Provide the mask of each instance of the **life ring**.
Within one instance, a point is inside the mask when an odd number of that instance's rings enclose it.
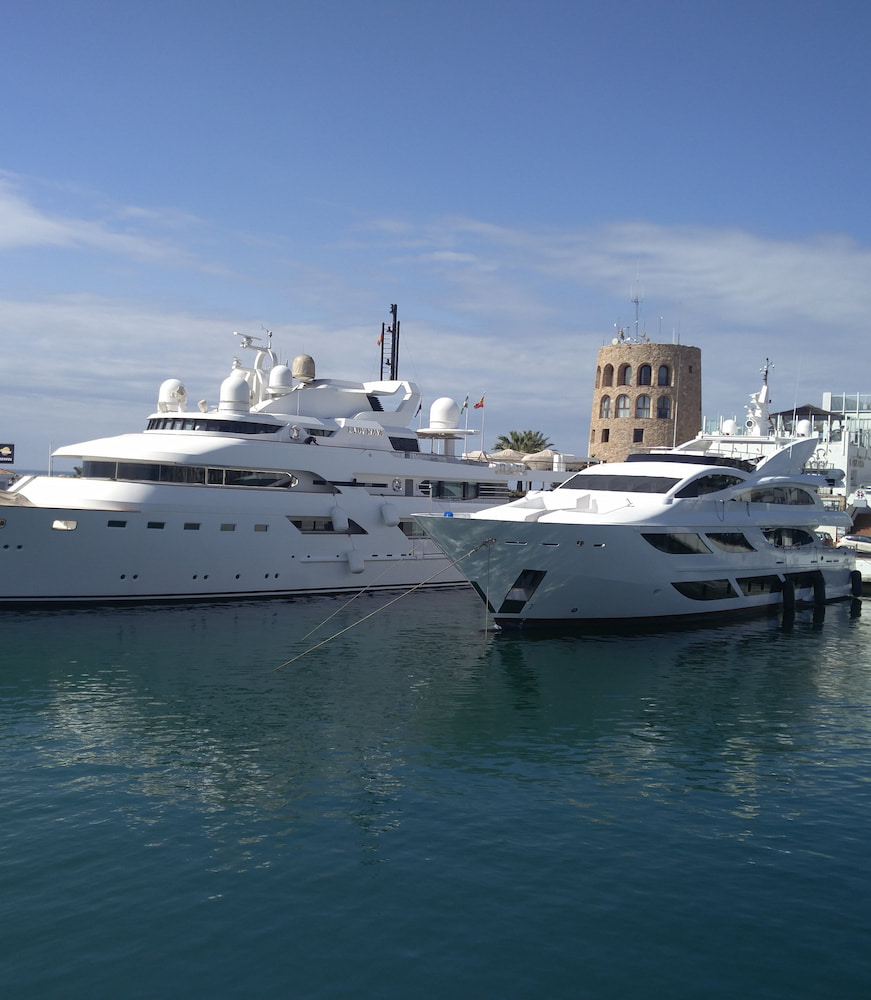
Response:
[[[394,478],[392,482],[392,487],[395,492],[400,492],[402,488],[402,482],[400,478]]]

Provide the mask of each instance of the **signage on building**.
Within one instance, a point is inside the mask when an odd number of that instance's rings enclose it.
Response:
[[[14,461],[14,444],[7,444],[0,444],[0,464],[12,464]]]

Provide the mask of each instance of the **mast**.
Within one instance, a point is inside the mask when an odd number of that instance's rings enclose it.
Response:
[[[398,380],[398,372],[399,339],[400,325],[397,317],[398,311],[397,304],[391,304],[390,308],[391,324],[383,323],[379,342],[381,349],[381,363],[380,376],[381,380]]]

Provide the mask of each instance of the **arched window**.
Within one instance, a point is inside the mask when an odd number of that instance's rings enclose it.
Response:
[[[641,395],[637,397],[636,404],[636,418],[641,419],[650,418],[651,412],[651,398],[647,395]]]
[[[638,385],[646,386],[651,385],[652,379],[652,370],[650,365],[646,364],[640,366],[638,374]]]
[[[669,398],[665,396],[660,396],[657,401],[657,419],[670,419],[671,413],[671,402]]]
[[[630,365],[627,364],[620,367],[619,372],[618,385],[631,385],[632,373],[632,369]]]
[[[602,386],[612,386],[613,382],[614,372],[613,365],[609,364],[604,367],[602,375]]]
[[[661,365],[658,370],[658,375],[657,384],[660,386],[667,386],[671,384],[671,372],[669,366],[665,365]]]
[[[611,396],[606,395],[601,398],[600,407],[600,419],[610,419],[611,415]]]
[[[616,404],[616,417],[618,418],[630,416],[630,401],[628,395],[621,395],[617,397]]]

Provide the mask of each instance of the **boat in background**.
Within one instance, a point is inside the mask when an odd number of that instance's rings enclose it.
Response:
[[[186,388],[177,378],[164,381],[145,430],[57,448],[52,457],[76,463],[78,476],[23,476],[0,495],[0,604],[14,604],[245,598],[463,583],[463,577],[413,520],[412,513],[475,511],[511,498],[510,484],[530,475],[523,466],[464,460],[456,447],[473,430],[459,428],[460,406],[446,396],[432,402],[428,428],[414,429],[423,402],[418,385],[398,378],[399,321],[392,305],[390,323],[381,325],[381,379],[357,382],[318,378],[312,357],[300,354],[290,366],[279,362],[269,340],[241,335],[241,349],[255,353],[249,366],[236,357],[214,408],[202,402],[189,411]]]
[[[800,602],[817,604],[862,593],[853,551],[828,544],[816,534],[823,523],[843,530],[850,524],[847,513],[827,510],[816,491],[824,481],[803,471],[818,445],[814,437],[788,441],[755,462],[710,451],[689,452],[680,448],[664,453],[631,455],[626,462],[599,465],[578,473],[550,492],[531,492],[524,498],[480,512],[421,516],[416,519],[463,571],[499,626],[550,625],[596,627],[683,622],[728,615],[763,613],[781,605],[789,612]]]

